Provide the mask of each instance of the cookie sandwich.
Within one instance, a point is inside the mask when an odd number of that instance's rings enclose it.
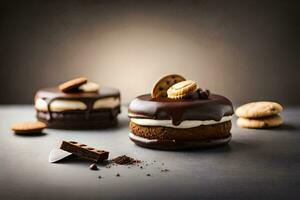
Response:
[[[137,97],[130,103],[128,113],[130,120],[130,129],[129,138],[138,145],[145,147],[159,149],[168,149],[173,150],[191,148],[197,148],[227,144],[231,138],[231,120],[234,112],[232,104],[226,97],[216,94],[210,93],[210,91],[199,88],[195,82],[191,80],[187,80],[183,77],[177,74],[173,74],[161,78],[154,86],[151,94],[145,94]]]
[[[118,89],[107,87],[101,87],[97,84],[89,81],[84,77],[79,77],[66,82],[54,87],[42,89],[37,92],[34,99],[37,119],[46,124],[48,128],[67,129],[93,129],[104,128],[114,126],[117,124],[117,117],[120,112],[120,93]]]

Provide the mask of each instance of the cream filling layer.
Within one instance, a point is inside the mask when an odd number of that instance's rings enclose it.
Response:
[[[110,97],[106,98],[100,99],[96,101],[95,102],[93,106],[93,109],[106,108],[115,108],[115,107],[120,105],[120,99],[118,98],[113,97]]]
[[[202,146],[204,147],[217,145],[227,143],[230,141],[232,136],[231,135],[227,138],[220,139],[210,140],[209,141],[205,140],[202,142],[203,145]],[[160,141],[157,139],[149,139],[145,138],[135,135],[134,134],[130,132],[129,135],[129,137],[130,139],[145,143],[154,143]],[[172,140],[173,143],[177,142],[174,140]],[[202,141],[198,141],[198,143],[201,143],[201,142]]]
[[[130,132],[129,134],[129,138],[131,138],[138,141],[146,143],[156,142],[159,140],[155,139],[149,139],[134,135],[134,134]]]
[[[70,110],[85,110],[88,108],[87,107],[83,102],[76,100],[53,100],[55,101],[51,102],[50,109],[51,111],[56,112],[60,112]],[[109,97],[107,98],[105,98],[96,100],[93,106],[93,109],[108,108],[114,108],[119,105],[120,105],[120,101],[119,98]],[[40,98],[38,98],[35,102],[35,108],[38,110],[47,112],[48,110],[47,102],[44,100]]]
[[[221,123],[228,121],[229,121],[232,119],[232,115],[228,116],[224,116],[220,121],[210,120],[186,120],[182,122],[178,125],[174,125],[172,124],[172,120],[159,120],[151,119],[135,118],[131,118],[131,121],[136,124],[144,126],[159,126],[175,128],[181,129],[197,127],[203,125],[209,125]]]

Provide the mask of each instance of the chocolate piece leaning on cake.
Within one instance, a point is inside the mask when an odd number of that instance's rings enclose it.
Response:
[[[98,129],[105,128],[117,125],[117,117],[120,112],[120,93],[118,89],[107,87],[101,87],[97,84],[89,81],[84,77],[80,77],[63,83],[58,86],[39,90],[36,94],[34,99],[37,119],[47,124],[47,128],[68,129]]]
[[[151,94],[145,94],[137,97],[129,104],[128,115],[130,119],[130,129],[129,138],[135,143],[143,147],[172,150],[192,148],[199,148],[215,146],[226,144],[231,140],[231,120],[234,113],[233,107],[231,101],[225,97],[217,94],[212,93],[208,90],[201,90],[193,80],[186,80],[180,75],[173,74],[161,78],[155,85]]]

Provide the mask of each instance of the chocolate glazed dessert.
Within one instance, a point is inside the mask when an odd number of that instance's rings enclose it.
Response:
[[[162,89],[153,89],[154,92],[159,91],[159,96],[156,94],[147,94],[139,96],[132,101],[129,106],[128,115],[130,119],[130,124],[129,126],[131,131],[129,135],[130,139],[138,145],[145,147],[159,149],[175,150],[179,149],[196,148],[215,146],[226,144],[230,141],[231,137],[230,128],[231,130],[231,119],[234,111],[232,104],[227,98],[216,94],[210,94],[209,90],[204,90],[197,88],[195,82],[182,80],[178,82],[176,79],[177,75],[170,75],[161,79],[155,86]],[[170,76],[176,77],[171,80]]]
[[[42,89],[37,92],[35,98],[35,106],[38,120],[46,123],[48,128],[67,129],[94,129],[105,128],[117,125],[117,116],[120,112],[120,94],[117,89],[105,87],[98,88],[96,84],[88,82],[77,86],[74,90],[74,87],[69,91],[64,92],[58,87]]]

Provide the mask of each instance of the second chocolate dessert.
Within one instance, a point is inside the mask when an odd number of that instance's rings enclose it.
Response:
[[[131,129],[129,136],[132,141],[141,146],[145,147],[161,149],[171,149],[194,148],[219,145],[229,143],[231,136],[231,120],[233,113],[233,108],[232,104],[226,97],[216,94],[212,94],[207,90],[202,90],[198,88],[195,82],[191,81],[184,81],[183,76],[174,75],[170,75],[161,79],[155,86],[151,94],[147,94],[139,96],[132,101],[129,106],[130,129]]]
[[[67,129],[94,129],[110,127],[117,124],[117,116],[120,112],[120,95],[119,90],[113,88],[105,87],[100,88],[97,84],[85,81],[80,80],[76,82],[76,79],[75,79],[56,87],[42,89],[37,92],[35,98],[35,106],[38,120],[46,123],[48,128]]]

